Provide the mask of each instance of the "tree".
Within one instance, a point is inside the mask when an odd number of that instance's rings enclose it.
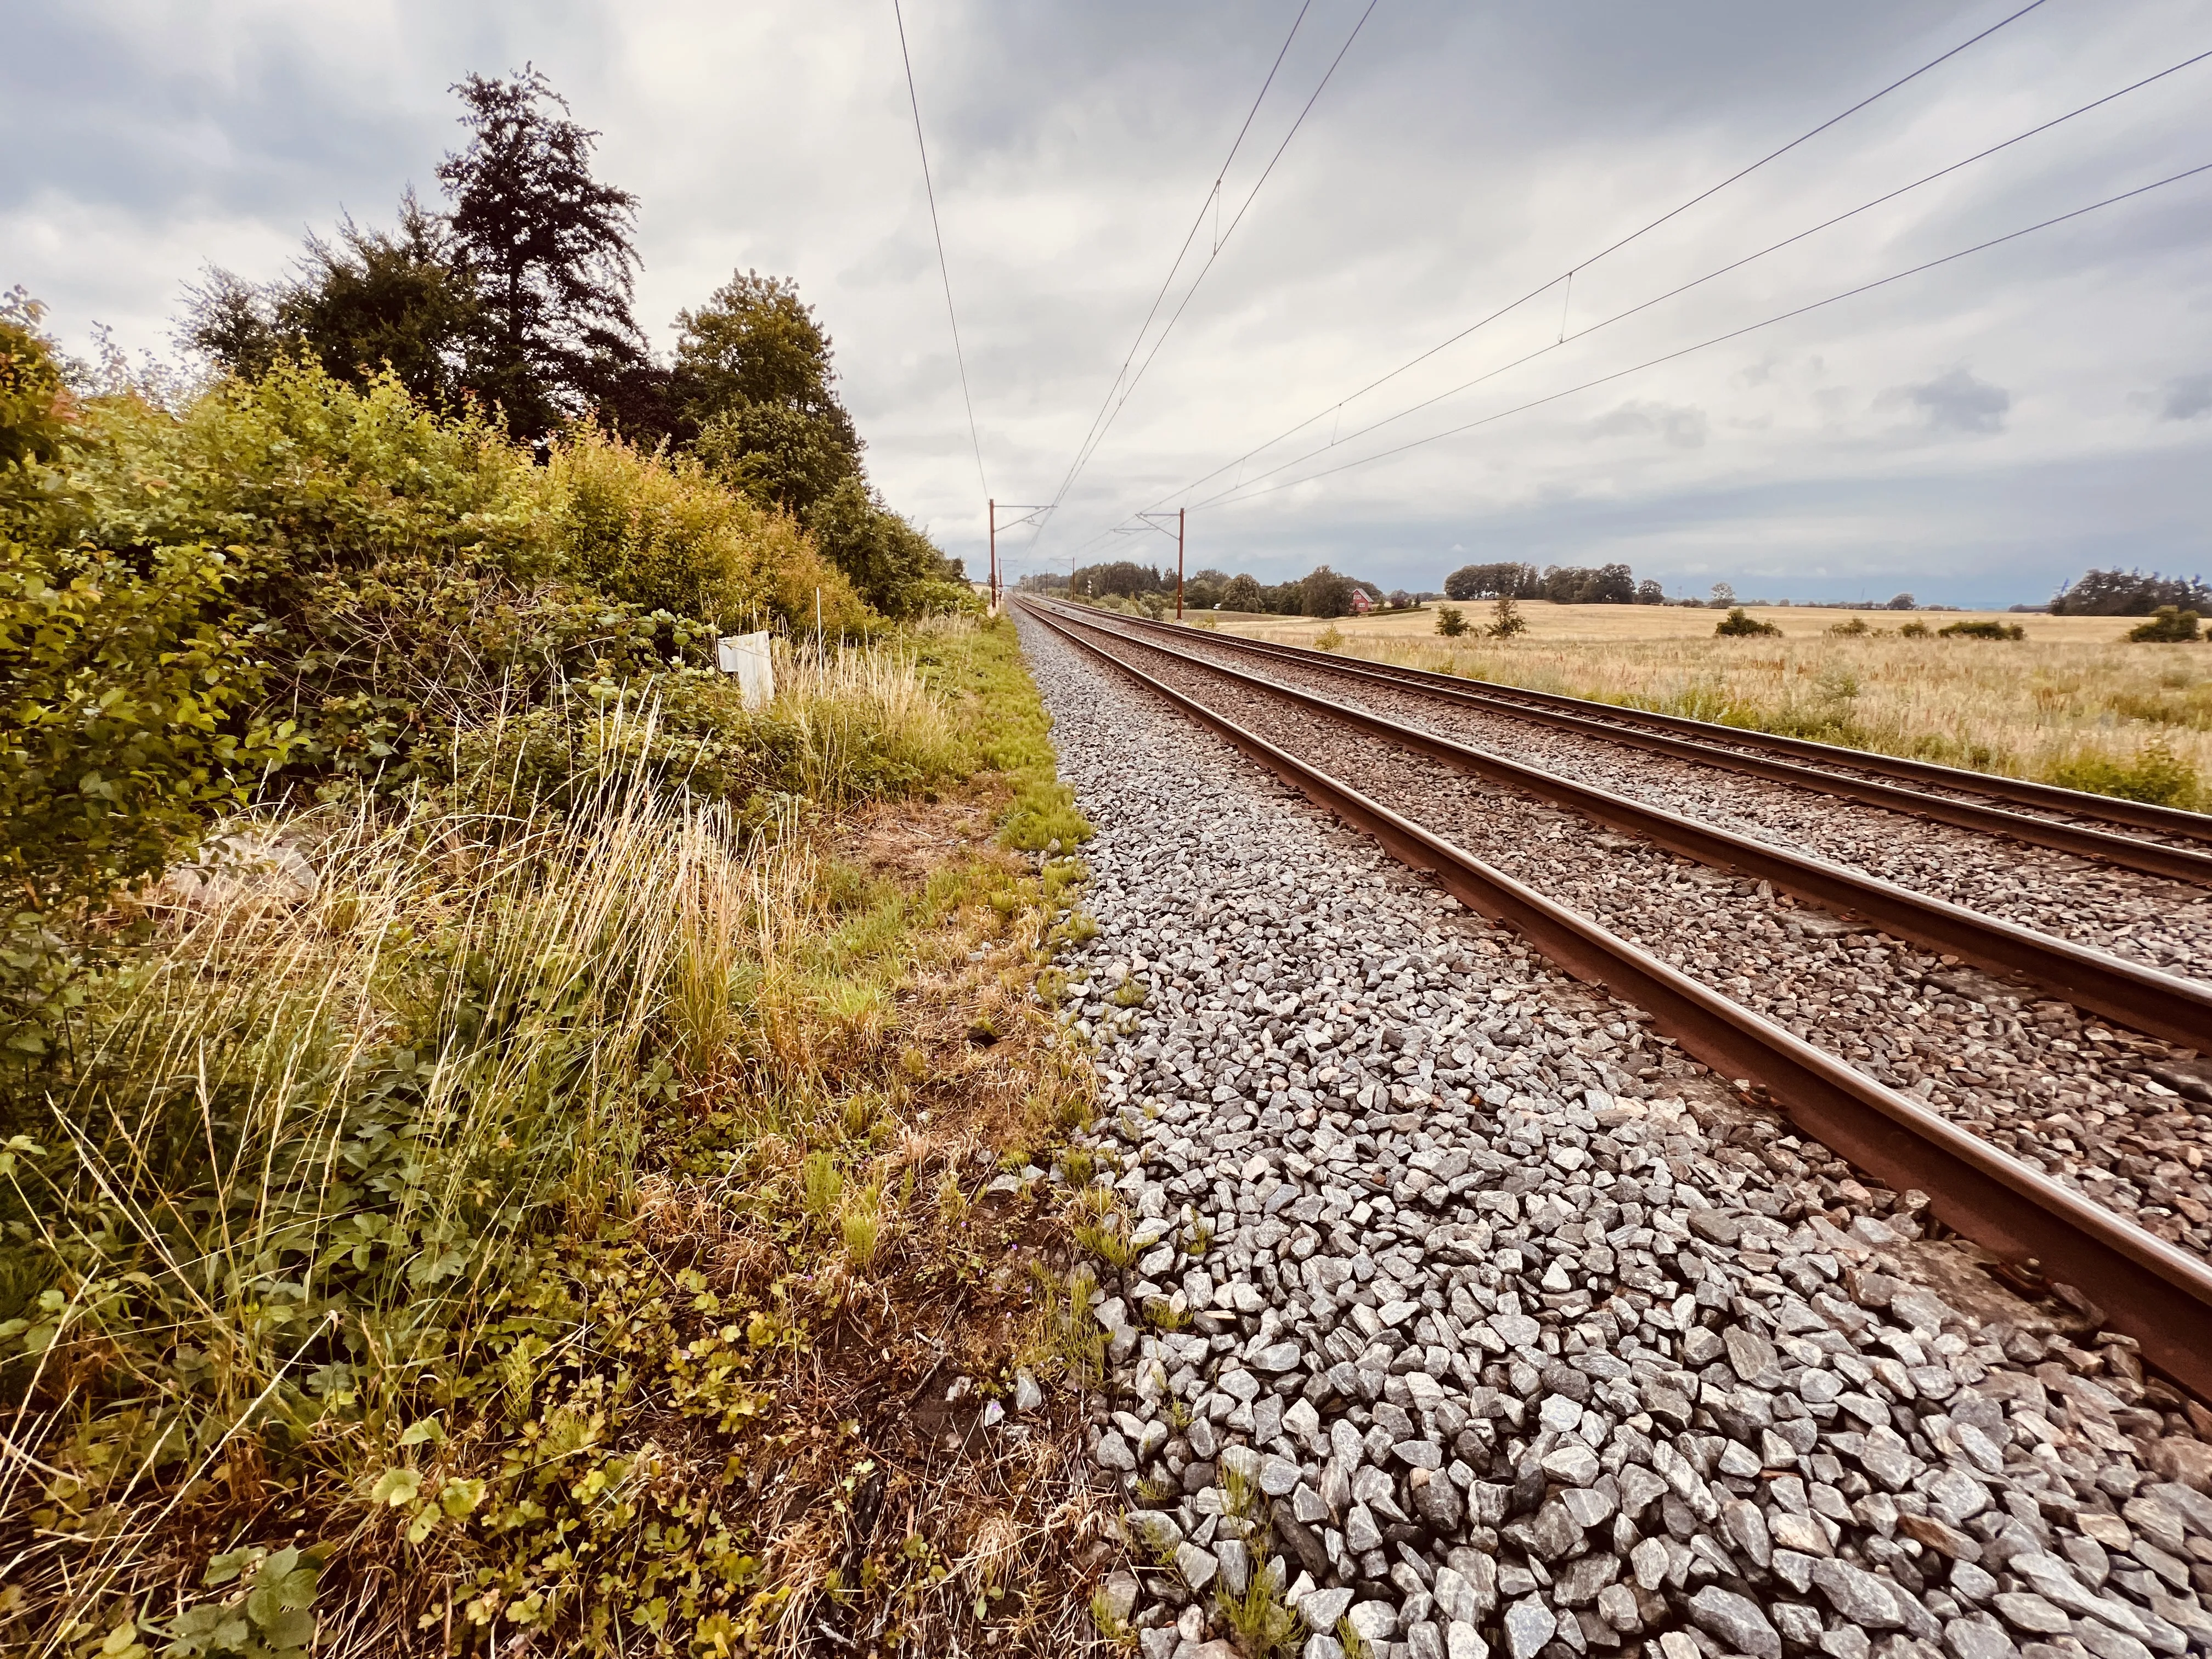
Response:
[[[1168,583],[1159,570],[1128,561],[1120,561],[1086,567],[1079,567],[1073,574],[1073,591],[1077,596],[1133,598],[1167,591]]]
[[[1339,574],[1325,565],[1320,566],[1298,582],[1298,614],[1314,617],[1337,617],[1348,614],[1352,609],[1352,596],[1355,585],[1352,580]]]
[[[1257,580],[1248,574],[1240,573],[1229,580],[1219,603],[1222,609],[1255,613],[1265,609],[1265,594]]]
[[[760,501],[803,515],[845,482],[861,479],[854,449],[842,442],[829,422],[803,411],[773,404],[747,404],[713,416],[700,432],[692,449],[720,478]]]
[[[1449,574],[1444,584],[1445,598],[1462,601],[1505,596],[1535,597],[1535,585],[1541,580],[1533,567],[1520,563],[1504,562],[1466,565]]]
[[[528,65],[511,81],[471,75],[453,88],[465,106],[468,148],[447,156],[436,171],[453,204],[449,219],[454,261],[473,286],[478,313],[470,340],[469,383],[480,397],[503,408],[512,432],[540,440],[565,421],[627,391],[636,403],[637,380],[652,369],[631,307],[638,257],[632,245],[638,202],[635,195],[593,179],[590,163],[596,133],[569,118],[567,104],[541,72]]]
[[[2061,591],[2051,605],[2052,614],[2103,616],[2151,616],[2165,605],[2212,613],[2212,588],[2198,578],[2166,578],[2155,572],[2146,575],[2139,570],[2093,569]]]
[[[701,308],[678,313],[678,336],[672,378],[674,398],[687,417],[702,425],[723,411],[750,405],[769,405],[823,416],[837,427],[848,447],[859,451],[849,417],[836,396],[831,341],[792,282],[749,270],[734,274]]]
[[[1886,609],[1895,611],[1909,611],[1917,608],[1914,596],[1909,592],[1900,592],[1887,602]]]
[[[1665,603],[1662,586],[1656,580],[1648,579],[1637,583],[1634,602],[1639,605],[1660,605]]]
[[[1520,614],[1516,599],[1511,593],[1501,593],[1495,599],[1492,608],[1494,620],[1485,631],[1489,637],[1504,640],[1510,638],[1524,631],[1528,625],[1525,618]]]
[[[1209,567],[1193,574],[1185,582],[1185,599],[1188,606],[1200,609],[1212,609],[1221,605],[1231,580],[1228,574]]]
[[[830,339],[791,282],[747,271],[737,273],[696,311],[679,312],[675,362],[667,383],[678,437],[692,438],[721,471],[762,498],[803,514],[846,478],[860,477],[862,443],[849,415],[836,396]]]
[[[1438,607],[1435,628],[1439,635],[1450,638],[1462,637],[1469,631],[1470,626],[1462,610],[1456,606],[1446,605]]]
[[[333,377],[358,386],[372,375],[390,372],[420,403],[449,408],[463,391],[465,343],[478,318],[473,289],[453,263],[450,234],[442,217],[422,208],[410,190],[402,197],[398,226],[389,232],[362,228],[349,215],[331,240],[310,234],[293,277],[258,287],[220,268],[210,268],[204,285],[190,289],[180,336],[183,342],[246,378],[258,378],[285,352],[306,353]]]
[[[1543,572],[1542,597],[1559,604],[1623,604],[1634,602],[1636,592],[1632,572],[1628,565],[1615,563],[1595,568],[1553,566]]]
[[[848,477],[817,504],[804,520],[817,547],[851,581],[862,598],[884,615],[900,618],[959,607],[962,570],[958,563],[947,560],[921,532],[884,505],[857,477]]]
[[[1716,582],[1711,589],[1711,604],[1713,608],[1729,608],[1735,604],[1735,594],[1730,584],[1723,580]]]

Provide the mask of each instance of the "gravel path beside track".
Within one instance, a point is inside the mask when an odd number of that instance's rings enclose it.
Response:
[[[1034,623],[1022,622],[1033,670],[1055,716],[1063,771],[1096,826],[1085,902],[1101,930],[1078,959],[1067,1017],[1097,1040],[1107,1116],[1091,1140],[1131,1218],[1127,1268],[1109,1274],[1093,1313],[1111,1340],[1115,1406],[1093,1420],[1093,1455],[1128,1495],[1137,1573],[1109,1580],[1101,1611],[1134,1626],[1144,1659],[1227,1659],[1232,1603],[1256,1614],[1261,1580],[1296,1606],[1290,1650],[1337,1659],[1351,1634],[1376,1659],[1716,1659],[1823,1654],[1828,1659],[2138,1659],[2212,1651],[2212,1417],[2142,1376],[2128,1345],[2057,1322],[1978,1274],[1963,1247],[1920,1237],[1916,1196],[1868,1191],[1840,1164],[1741,1103],[1607,1000],[1576,984]]]
[[[2178,1079],[2196,1057],[2159,1041],[2109,1029],[2071,1007],[1875,932],[1853,933],[1833,916],[1550,805],[1337,726],[1323,718],[1152,651],[1117,643],[1139,665],[1449,838],[1894,1088],[1915,1093],[1955,1121],[2170,1241],[2212,1255],[2212,1152],[2204,1117],[2148,1069],[2155,1065]]]
[[[1280,659],[1257,659],[1194,628],[1175,646],[1255,673],[1793,850],[1808,853],[1972,908],[2185,975],[2212,981],[2212,890],[2124,870],[2045,848],[1995,840],[1963,829],[1449,703],[1435,696],[1353,681]]]

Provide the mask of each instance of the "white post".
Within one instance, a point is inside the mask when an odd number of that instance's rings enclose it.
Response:
[[[774,700],[775,686],[769,633],[762,631],[746,635],[724,637],[717,641],[717,666],[720,672],[738,676],[744,706],[750,710],[765,707]]]

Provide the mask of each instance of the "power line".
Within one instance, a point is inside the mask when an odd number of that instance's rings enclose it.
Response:
[[[1090,449],[1103,420],[1107,419],[1114,398],[1192,244],[1218,199],[1223,180],[1310,7],[1311,0],[1304,0],[1280,49],[1184,240],[1101,405],[1078,448],[1077,459],[1054,499],[1056,504],[1073,480],[1075,468]]]
[[[1135,379],[1130,376],[1130,368],[1189,250],[1211,211],[1215,211],[1227,173],[1310,7],[1311,0],[1305,0],[1231,148],[1112,383],[1054,498],[1055,505],[1061,501],[1134,389]],[[1376,0],[1372,0],[1298,117],[1230,226],[1231,235],[1295,134],[1372,10]],[[1163,342],[1229,239],[1226,234],[1216,236],[1206,260],[1158,339]],[[1148,368],[1160,344],[1157,340],[1143,367]]]
[[[1249,487],[1448,399],[1502,374],[1893,200],[2211,58],[2212,50],[2198,54],[2001,142],[1573,332],[1561,334],[1557,339],[1460,384],[1299,455],[1191,505],[1194,511],[1239,498]]]
[[[1109,427],[1127,401],[1193,298],[1206,274],[1244,216],[1358,35],[1379,0],[1371,1],[1291,128],[1233,219],[1227,231],[1218,234],[1209,256],[1139,368],[1114,404],[1105,425]],[[1074,472],[1070,472],[1069,485],[1103,440],[1106,428],[1103,427],[1081,455]]]
[[[1149,507],[1157,507],[1250,460],[1329,413],[1377,388],[1508,314],[1691,209],[1888,95],[2040,7],[2046,0],[2030,0],[2028,3],[1759,159],[1746,166],[1529,291],[1267,441],[1187,484],[1158,497]]]
[[[911,63],[905,35],[900,0],[893,0],[895,15],[932,222],[963,398],[981,484],[988,495],[989,488],[981,453],[979,432],[976,426],[950,283],[949,271],[934,197]]]
[[[1735,339],[2176,183],[2212,169],[2211,161],[1646,361],[1425,437],[1415,440],[1300,478],[1286,480],[1225,504],[1238,504],[1261,495],[1377,462],[1464,433]]]

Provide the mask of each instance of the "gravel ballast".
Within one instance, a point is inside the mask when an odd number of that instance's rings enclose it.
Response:
[[[1379,1659],[2133,1659],[2212,1650],[2212,1419],[2142,1373],[2130,1343],[1998,1288],[1960,1244],[1923,1236],[1922,1198],[1877,1189],[1684,1060],[1628,1010],[1564,977],[1103,666],[1024,618],[1021,625],[1068,780],[1099,833],[1085,849],[1097,935],[1072,960],[1067,1019],[1097,1044],[1103,1116],[1086,1140],[1129,1228],[1091,1310],[1109,1346],[1109,1390],[1091,1426],[1099,1476],[1124,1493],[1133,1569],[1109,1580],[1099,1605],[1149,1659],[1225,1659],[1275,1606],[1294,1610],[1285,1650],[1333,1659],[1355,1644]]]
[[[1954,1121],[2172,1243],[2212,1256],[2212,1179],[2204,1119],[2181,1088],[2203,1089],[2203,1066],[2196,1053],[2108,1026],[2063,1002],[1964,968],[1954,960],[1844,922],[1761,884],[1687,860],[1638,837],[1609,832],[1576,813],[1346,729],[1322,714],[1129,640],[1108,647],[1444,836],[1892,1087],[1915,1094]]]
[[[1260,675],[1795,851],[1804,852],[2026,927],[2106,950],[2174,974],[2212,981],[2212,890],[2161,878],[1710,765],[1704,765],[1372,682],[1357,681],[1286,659],[1256,657],[1206,629],[1192,629],[1173,639],[1172,646]]]

